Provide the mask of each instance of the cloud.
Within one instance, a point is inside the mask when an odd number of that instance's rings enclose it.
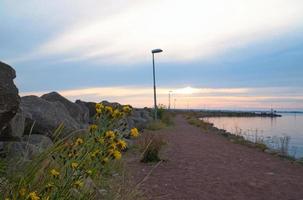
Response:
[[[157,94],[158,102],[165,105],[168,105],[168,92],[173,91],[171,95],[171,102],[172,106],[175,98],[177,107],[178,108],[186,108],[189,106],[192,108],[214,108],[219,109],[223,108],[236,109],[268,109],[271,107],[278,109],[303,109],[303,90],[299,88],[251,88],[196,88],[186,87],[184,88],[157,88]],[[153,92],[152,88],[142,87],[136,87],[109,87],[87,88],[83,88],[59,91],[60,94],[73,101],[77,99],[88,101],[93,101],[97,102],[103,100],[115,101],[124,104],[130,104],[139,107],[146,107],[144,106],[152,107],[153,103]],[[39,96],[48,92],[45,91],[41,92],[33,92],[21,93],[21,96],[30,95],[35,95]],[[279,95],[279,91],[283,91],[285,96]],[[302,92],[294,92],[298,89]]]
[[[22,60],[60,55],[62,61],[69,62],[83,60],[89,60],[98,62],[125,63],[143,62],[150,58],[150,49],[155,48],[164,48],[161,60],[177,60],[181,61],[205,58],[221,53],[230,49],[240,47],[254,41],[266,39],[288,32],[302,23],[303,13],[303,2],[298,0],[245,0],[232,0],[228,1],[222,0],[208,0],[204,1],[194,0],[183,1],[179,0],[159,0],[149,1],[145,0],[133,1],[126,3],[111,4],[109,11],[103,9],[98,14],[97,10],[109,1],[88,1],[91,3],[76,2],[74,7],[64,10],[67,14],[60,17],[63,19],[76,11],[86,10],[89,4],[93,12],[82,12],[71,19],[71,24],[67,24],[52,38],[28,54],[22,55]]]

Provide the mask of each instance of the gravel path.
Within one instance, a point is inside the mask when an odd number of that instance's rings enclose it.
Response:
[[[259,150],[241,145],[234,144],[222,137],[211,133],[205,133],[199,128],[189,125],[182,116],[177,116],[175,120],[175,127],[157,131],[164,136],[169,144],[165,149],[164,156],[167,160],[154,169],[150,176],[141,186],[148,199],[175,199],[173,200],[181,199],[188,200],[192,199],[211,200],[228,200],[232,199],[239,200],[280,200],[303,200],[303,166],[286,161],[259,151]],[[134,178],[138,181],[147,175],[154,166],[136,162],[131,162],[130,165],[134,172]]]

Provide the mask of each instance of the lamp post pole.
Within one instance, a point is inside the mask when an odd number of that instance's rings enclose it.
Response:
[[[169,97],[168,109],[170,110],[171,108],[171,95],[172,91],[169,91],[168,97]]]
[[[153,51],[152,49],[152,54],[153,70],[153,81],[154,97],[154,119],[157,120],[157,106],[156,91],[156,86],[155,71],[155,67],[154,54],[156,53],[160,53],[163,51],[160,49],[154,49]]]
[[[155,74],[155,66],[154,57],[154,53],[152,53],[153,65],[153,81],[154,97],[154,119],[157,120],[157,104],[156,93],[156,89]]]

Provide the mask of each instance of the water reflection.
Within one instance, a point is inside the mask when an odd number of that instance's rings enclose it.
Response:
[[[224,129],[234,134],[244,134],[249,140],[254,141],[262,139],[266,140],[269,144],[276,145],[278,144],[273,144],[279,142],[279,143],[286,142],[283,140],[289,140],[288,149],[290,155],[297,157],[303,157],[303,114],[283,114],[283,116],[278,118],[247,117],[223,117],[207,118],[206,120],[212,123],[217,127],[221,129]]]

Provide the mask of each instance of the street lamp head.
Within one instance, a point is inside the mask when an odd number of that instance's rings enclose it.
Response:
[[[160,53],[164,51],[161,49],[153,49],[152,51],[153,55],[155,53]]]

